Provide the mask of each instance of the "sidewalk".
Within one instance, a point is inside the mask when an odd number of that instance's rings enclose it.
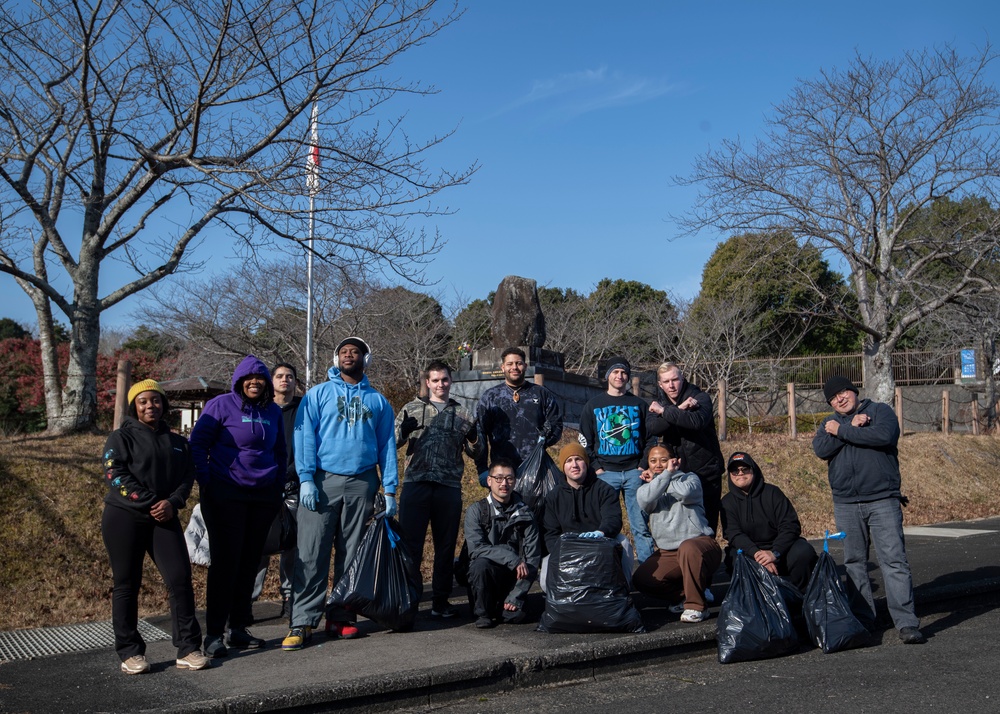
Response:
[[[236,652],[200,672],[180,671],[173,666],[175,652],[169,641],[150,643],[146,653],[154,668],[150,674],[130,677],[119,672],[116,654],[109,648],[0,663],[0,712],[114,712],[147,710],[197,712],[323,711],[328,710],[383,711],[394,706],[417,706],[544,683],[580,680],[660,660],[714,651],[717,609],[726,590],[727,580],[721,572],[712,585],[717,599],[710,620],[696,625],[681,624],[660,602],[637,597],[649,634],[551,635],[533,631],[542,606],[541,594],[533,595],[532,623],[478,631],[467,614],[447,621],[432,619],[425,602],[412,633],[390,633],[363,619],[359,626],[367,636],[353,641],[328,641],[321,633],[301,652],[282,652],[279,647],[288,625],[275,619],[279,608],[275,603],[260,603],[253,632],[269,642],[265,650]],[[934,611],[935,605],[954,598],[972,598],[1000,591],[1000,517],[907,530],[907,548],[913,573],[918,614]],[[159,617],[149,622],[169,632],[169,617]],[[831,543],[831,554],[842,564],[841,546]],[[885,645],[897,645],[894,630],[882,637]],[[460,596],[452,599],[467,612]]]

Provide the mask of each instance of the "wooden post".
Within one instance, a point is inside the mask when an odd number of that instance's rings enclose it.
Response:
[[[540,386],[544,386],[544,375],[540,374],[541,373],[536,372],[533,377],[533,382]]]
[[[950,392],[946,389],[942,391],[942,433],[946,435],[950,434]]]
[[[131,375],[132,363],[128,360],[119,360],[117,370],[116,393],[114,415],[113,428],[118,429],[126,412],[128,404],[127,394],[132,385]]]
[[[727,388],[726,381],[723,379],[718,381],[718,411],[719,415],[718,434],[719,441],[727,441]]]
[[[797,439],[797,422],[795,400],[795,384],[792,382],[787,383],[788,401],[788,410],[790,434],[790,438],[794,440]]]
[[[980,411],[978,401],[978,397],[974,396],[971,402],[972,418],[972,431],[973,435],[978,436],[980,433]]]
[[[899,426],[900,434],[904,434],[904,417],[903,410],[902,387],[895,387],[895,409],[897,416]]]
[[[640,377],[636,376],[631,378],[631,387],[633,395],[639,396],[639,392],[641,384]]]

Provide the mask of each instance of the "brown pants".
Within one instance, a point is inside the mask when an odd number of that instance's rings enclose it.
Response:
[[[703,591],[710,585],[712,576],[722,561],[722,550],[712,536],[700,536],[683,541],[677,550],[658,550],[638,567],[633,576],[633,585],[639,592],[675,603],[683,596],[685,608],[702,611],[707,609]]]

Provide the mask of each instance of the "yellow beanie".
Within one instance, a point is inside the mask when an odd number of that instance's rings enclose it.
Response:
[[[136,383],[131,387],[128,393],[128,403],[131,405],[137,395],[145,391],[156,391],[166,398],[166,394],[158,382],[152,379],[148,379]]]
[[[579,456],[586,462],[589,468],[589,459],[583,446],[574,441],[563,446],[558,455],[558,465],[561,471],[567,459],[571,456]]]

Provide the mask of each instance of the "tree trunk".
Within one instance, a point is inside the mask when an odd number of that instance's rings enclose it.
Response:
[[[874,401],[892,404],[895,390],[895,384],[892,371],[891,352],[887,347],[886,341],[869,339],[865,341],[863,349],[863,367],[864,395]]]

